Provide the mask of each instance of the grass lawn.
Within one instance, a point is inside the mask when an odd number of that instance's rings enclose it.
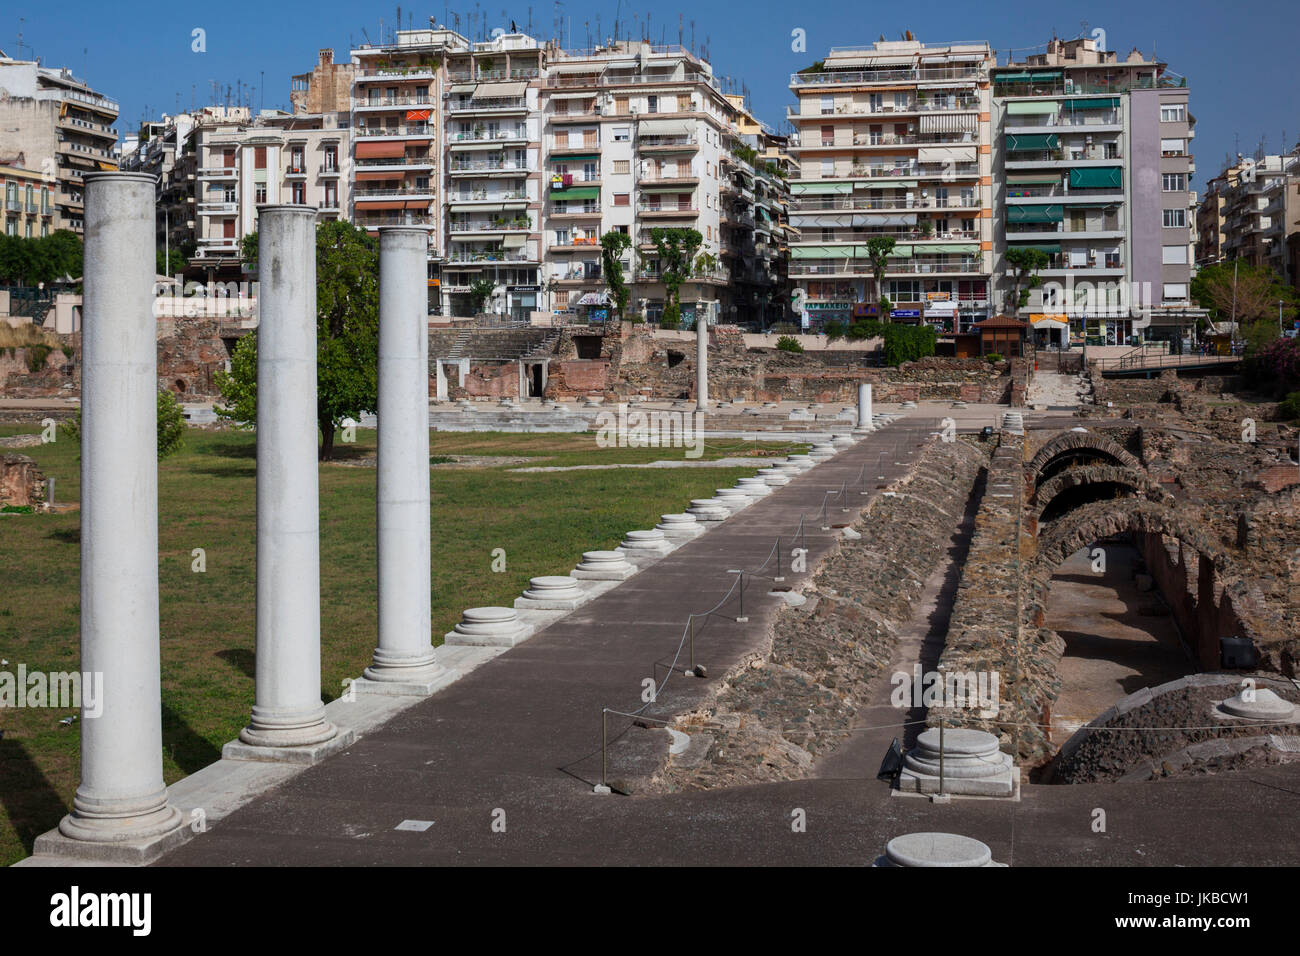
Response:
[[[250,432],[188,430],[184,449],[159,465],[159,561],[162,649],[162,708],[165,779],[170,783],[220,758],[220,748],[245,725],[253,700],[255,629],[255,438]],[[465,468],[440,465],[432,468],[432,628],[437,644],[467,606],[510,605],[532,576],[568,573],[585,550],[614,547],[627,530],[653,527],[661,513],[683,510],[692,497],[706,497],[762,466],[691,469],[625,469],[512,474],[509,466]],[[360,430],[354,445],[336,446],[345,461],[320,466],[321,544],[322,698],[331,701],[368,664],[376,642],[375,470],[346,463],[374,454],[375,432]],[[0,517],[0,655],[10,672],[79,670],[79,512]],[[70,805],[78,780],[80,730],[59,725],[63,710],[6,708],[0,719],[0,866],[29,855],[34,837],[56,825]],[[601,449],[588,434],[432,433],[430,455],[536,456],[531,465],[605,464],[681,458],[682,449]],[[20,450],[56,481],[55,503],[79,499],[78,446],[62,441]],[[719,439],[706,446],[704,458],[801,452],[807,446]],[[507,570],[491,574],[492,551],[505,549]],[[194,548],[205,549],[206,572],[191,571]],[[0,426],[0,436],[38,431],[40,426]]]

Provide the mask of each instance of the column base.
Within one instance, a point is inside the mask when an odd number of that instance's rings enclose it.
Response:
[[[37,837],[33,846],[33,855],[45,855],[122,865],[144,865],[153,861],[191,838],[195,833],[186,823],[185,815],[170,803],[141,817],[114,818],[79,815],[76,811],[64,817],[57,828]]]
[[[416,668],[382,667],[374,665],[365,669],[361,678],[354,679],[349,686],[359,694],[394,696],[428,696],[458,679],[461,675],[458,671],[436,664],[431,667]]]
[[[350,746],[357,738],[353,729],[340,728],[325,721],[307,728],[287,730],[246,727],[237,740],[227,742],[223,747],[221,756],[225,759],[291,763],[311,765]]]

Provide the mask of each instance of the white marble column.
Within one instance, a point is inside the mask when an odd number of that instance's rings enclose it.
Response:
[[[860,433],[873,431],[873,386],[869,383],[861,383],[858,387],[857,424],[854,431]]]
[[[697,377],[697,412],[707,412],[708,404],[707,364],[708,360],[708,328],[707,319],[702,310],[697,309],[696,316]]]
[[[371,666],[364,671],[365,680],[355,683],[358,690],[398,693],[428,693],[450,675],[438,664],[431,640],[431,557],[427,319],[425,301],[428,230],[417,225],[380,228],[378,378],[377,544],[378,560],[378,644]]]
[[[286,748],[317,746],[337,737],[338,729],[326,720],[321,698],[319,519],[317,456],[317,342],[315,240],[316,210],[302,205],[270,205],[259,207],[259,285],[257,467],[257,598],[255,699],[250,722],[238,739],[249,747]]]
[[[57,829],[67,839],[107,845],[160,839],[182,828],[182,814],[169,803],[162,772],[162,755],[157,528],[156,323],[151,307],[155,269],[154,177],[114,172],[85,175],[85,210],[81,470],[81,669],[87,675],[102,675],[102,711],[97,716],[83,705],[81,727],[81,778],[71,810]]]

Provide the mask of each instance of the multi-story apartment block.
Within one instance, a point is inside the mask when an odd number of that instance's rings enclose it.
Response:
[[[796,178],[791,182],[790,221],[800,235],[791,244],[790,278],[801,294],[804,323],[852,318],[856,306],[888,297],[896,321],[929,321],[954,333],[989,315],[989,288],[992,269],[990,122],[990,70],[995,57],[987,44],[925,44],[909,39],[877,42],[867,47],[835,47],[824,60],[790,77],[799,104],[787,114],[798,133]],[[896,243],[885,265],[883,288],[877,289],[867,243],[875,236],[890,236]]]
[[[652,232],[656,228],[694,228],[703,238],[698,253],[710,267],[695,270],[679,289],[683,322],[691,326],[699,315],[713,321],[731,313],[728,290],[731,274],[723,265],[723,183],[743,161],[727,145],[734,142],[736,108],[726,97],[709,64],[679,46],[660,47],[637,41],[620,41],[591,51],[569,52],[549,48],[543,83],[546,166],[549,188],[545,210],[546,247],[542,273],[550,310],[589,318],[603,316],[608,297],[601,274],[600,235],[616,230],[631,236],[632,248],[623,265],[632,287],[628,310],[655,322],[662,315],[667,295]],[[727,220],[743,223],[742,215],[732,207]]]
[[[469,288],[475,280],[492,281],[495,292],[483,308],[524,321],[539,307],[541,288],[538,276],[542,252],[542,204],[545,193],[542,169],[542,48],[534,38],[520,34],[507,34],[446,55],[447,85],[443,103],[446,172],[443,228],[442,305],[448,314],[469,315],[475,311]]]
[[[166,244],[186,254],[195,273],[225,280],[240,278],[242,238],[257,229],[257,207],[264,204],[298,203],[317,207],[321,219],[346,217],[349,208],[351,163],[346,114],[299,115],[267,110],[254,119],[246,107],[207,107],[149,127],[148,136],[122,158],[124,168],[150,172],[159,177],[157,216],[160,248]]]
[[[1195,168],[1188,147],[1193,134],[1186,81],[1167,70],[1165,63],[1145,59],[1135,50],[1122,62],[1087,38],[1050,41],[1046,51],[994,70],[993,143],[998,196],[995,205],[996,263],[1002,310],[1015,313],[1013,272],[1005,258],[1008,249],[1033,247],[1049,255],[1041,288],[1032,290],[1026,310],[1040,343],[1063,344],[1068,334],[1096,344],[1124,344],[1137,338],[1182,338],[1194,316],[1189,306],[1190,261],[1189,180]]]
[[[1219,252],[1223,261],[1237,260],[1273,270],[1282,280],[1295,285],[1300,281],[1292,265],[1291,240],[1300,230],[1300,151],[1284,154],[1240,159],[1234,168],[1236,175],[1228,182],[1225,174],[1222,195],[1222,227]]]
[[[1225,166],[1224,170],[1207,182],[1205,194],[1197,206],[1196,213],[1197,238],[1194,260],[1197,269],[1224,261],[1223,242],[1225,230],[1225,215],[1228,195],[1237,182],[1243,161],[1239,155],[1236,163]]]
[[[87,172],[118,168],[115,153],[117,134],[113,128],[118,112],[118,104],[97,92],[67,70],[44,67],[38,63],[0,56],[0,128],[5,130],[0,157],[37,171],[55,185],[53,228],[83,232],[84,213],[82,176]]]
[[[55,215],[55,184],[43,177],[41,173],[10,164],[0,158],[0,190],[3,194],[4,235],[27,238],[36,238],[49,235]]]

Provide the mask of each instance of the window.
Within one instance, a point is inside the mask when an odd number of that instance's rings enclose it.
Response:
[[[1162,264],[1187,264],[1188,260],[1187,253],[1187,245],[1166,245],[1162,247]]]
[[[324,208],[338,208],[338,199],[337,192],[338,184],[332,181],[324,184]]]
[[[290,167],[289,171],[293,173],[300,173],[305,172],[305,158],[303,146],[294,146],[291,150],[290,163]]]
[[[833,95],[823,95],[820,100],[820,111],[822,115],[833,114],[835,110],[834,103],[834,99]]]
[[[677,112],[689,112],[691,109],[691,99],[689,95],[677,95]]]
[[[627,115],[629,112],[629,98],[626,96],[617,96],[615,99],[615,113],[621,115]]]
[[[266,169],[267,155],[267,148],[263,146],[257,146],[254,151],[254,169]]]
[[[1163,283],[1162,299],[1166,301],[1182,301],[1188,299],[1188,288],[1187,284],[1181,283]]]
[[[305,184],[302,182],[294,182],[292,185],[292,203],[300,205],[305,204],[306,200],[305,195]]]
[[[612,133],[613,141],[618,142],[625,142],[630,140],[630,127],[623,126],[621,127],[614,127]]]
[[[626,206],[630,205],[630,193],[614,193],[613,197],[615,206]]]
[[[558,290],[554,292],[554,305],[556,309],[564,309],[568,308],[569,290]]]
[[[1161,150],[1162,156],[1180,156],[1184,155],[1185,149],[1185,140],[1181,139],[1161,139]]]
[[[647,95],[648,113],[658,113],[658,95]]]
[[[834,160],[830,159],[823,159],[821,162],[821,176],[824,178],[829,178],[834,176]]]
[[[821,145],[824,147],[833,146],[835,138],[834,133],[835,129],[833,125],[823,125],[821,128]]]
[[[265,183],[257,183],[255,186],[255,204],[263,204],[267,203],[267,187]]]
[[[1186,190],[1186,174],[1180,173],[1166,173],[1162,175],[1162,190],[1166,192],[1180,192]]]
[[[1180,228],[1186,226],[1186,210],[1182,209],[1163,209],[1163,227],[1168,228]]]
[[[1183,122],[1186,118],[1186,107],[1182,104],[1175,105],[1161,105],[1161,122]]]
[[[337,146],[332,145],[325,148],[324,155],[324,166],[327,171],[333,171],[338,169],[338,157]]]
[[[626,175],[630,173],[630,160],[615,160],[613,163],[613,172],[617,175]]]

